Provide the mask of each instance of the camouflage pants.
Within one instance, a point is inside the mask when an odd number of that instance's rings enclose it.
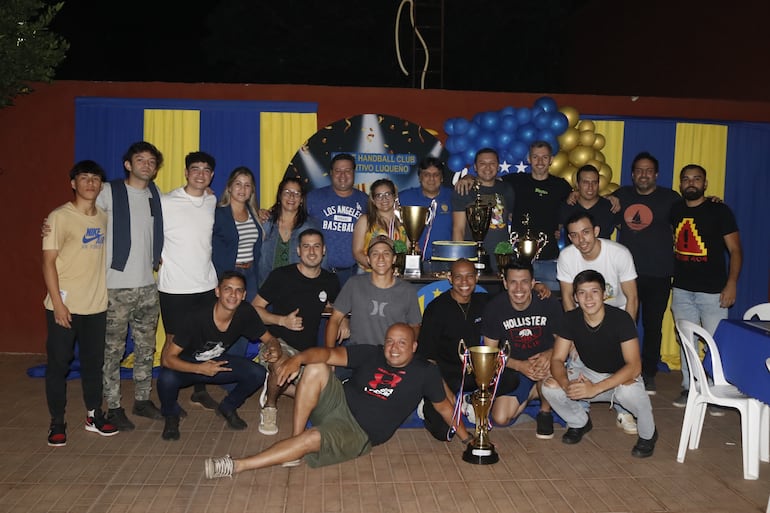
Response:
[[[121,403],[120,386],[120,364],[125,353],[127,332],[130,323],[134,344],[134,357],[133,376],[135,387],[134,395],[137,400],[149,400],[151,391],[153,358],[156,344],[156,335],[159,313],[159,303],[157,287],[154,283],[144,287],[120,289],[108,289],[107,323],[103,372],[103,392],[109,408],[119,408]]]

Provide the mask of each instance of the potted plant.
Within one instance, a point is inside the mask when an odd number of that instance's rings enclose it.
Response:
[[[496,246],[494,252],[498,270],[502,274],[504,267],[510,263],[513,257],[513,248],[512,244],[508,241],[500,241]]]
[[[403,276],[404,271],[406,262],[406,254],[408,249],[406,243],[402,240],[394,240],[394,250],[396,254],[396,261],[395,263],[396,275]]]

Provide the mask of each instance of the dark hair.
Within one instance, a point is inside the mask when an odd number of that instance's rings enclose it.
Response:
[[[656,175],[658,173],[659,167],[659,163],[657,159],[653,155],[646,151],[644,151],[637,154],[632,161],[631,167],[632,174],[635,168],[638,161],[644,159],[649,160],[653,163]]]
[[[356,168],[356,162],[354,158],[351,154],[345,153],[341,153],[336,155],[331,159],[330,166],[330,170],[332,170],[336,162],[342,160],[346,160],[352,162],[354,172]]]
[[[474,162],[475,163],[478,159],[481,154],[489,153],[490,154],[494,154],[495,158],[499,161],[499,156],[498,152],[494,149],[489,147],[485,147],[478,150],[475,155]]]
[[[573,281],[573,292],[576,292],[579,285],[586,283],[597,282],[600,286],[602,291],[606,291],[606,284],[605,280],[603,276],[600,272],[590,269],[582,271],[576,275]]]
[[[514,259],[504,266],[503,271],[504,271],[503,276],[507,279],[508,275],[508,271],[513,270],[525,270],[529,272],[531,278],[534,278],[534,271],[532,262],[526,259]]]
[[[567,218],[566,222],[564,223],[564,227],[568,229],[569,225],[573,224],[582,219],[587,219],[590,223],[592,227],[598,226],[595,219],[588,211],[581,210],[575,212]]]
[[[194,163],[199,162],[203,162],[209,165],[213,172],[215,169],[216,162],[213,156],[207,153],[200,151],[196,151],[188,154],[185,158],[185,167],[188,168]]]
[[[152,144],[145,141],[141,141],[131,144],[122,157],[122,162],[131,162],[134,155],[145,152],[151,153],[156,161],[156,170],[159,170],[163,164],[163,154]],[[125,170],[126,175],[128,176],[129,172]]]
[[[218,289],[222,285],[224,281],[234,278],[240,279],[243,283],[244,289],[246,286],[246,278],[241,272],[233,270],[229,270],[222,273],[217,285]]]
[[[695,164],[689,164],[685,166],[684,166],[680,172],[680,181],[684,174],[685,172],[689,170],[694,169],[698,170],[703,174],[704,180],[707,176],[706,169],[699,165]]]
[[[286,176],[281,181],[278,186],[276,194],[276,203],[270,208],[270,220],[277,225],[279,219],[282,213],[282,208],[281,201],[282,193],[286,185],[290,182],[295,183],[300,187],[301,197],[299,208],[295,218],[292,230],[297,227],[303,225],[308,218],[307,209],[305,203],[306,192],[303,184],[299,177],[291,176]]]
[[[445,166],[443,162],[438,158],[429,156],[422,159],[418,164],[418,168],[419,172],[426,170],[430,167],[435,167],[442,173],[442,177],[445,170]]]
[[[532,150],[540,148],[547,148],[549,152],[549,154],[553,155],[553,148],[551,144],[546,141],[540,140],[538,140],[531,143],[529,148],[529,152],[531,155]]]
[[[594,166],[590,164],[587,164],[581,167],[580,167],[576,173],[575,178],[576,183],[579,182],[581,173],[586,172],[591,172],[595,173],[599,176],[599,170]]]
[[[320,237],[322,244],[325,244],[324,237],[322,232],[314,228],[309,228],[302,231],[299,235],[298,240],[301,245],[301,243],[303,238],[309,236],[313,236],[315,235]]]
[[[74,165],[69,174],[70,179],[73,180],[80,174],[91,174],[98,175],[103,183],[106,181],[106,175],[104,170],[99,164],[92,160],[81,160]]]

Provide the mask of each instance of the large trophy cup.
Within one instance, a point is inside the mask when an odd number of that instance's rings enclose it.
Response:
[[[421,273],[421,257],[418,244],[420,238],[428,222],[430,211],[429,207],[417,206],[399,206],[400,218],[411,244],[410,251],[406,256],[404,274],[405,277],[419,277]]]
[[[525,213],[522,220],[522,225],[525,230],[524,236],[520,236],[518,232],[512,232],[510,236],[510,242],[513,248],[513,252],[518,260],[527,260],[531,263],[538,258],[541,252],[548,242],[548,236],[542,232],[538,233],[537,239],[533,238],[530,232],[529,225],[530,221],[529,214]]]
[[[492,215],[492,206],[488,204],[484,204],[481,199],[479,182],[476,179],[472,188],[476,191],[476,198],[474,203],[465,209],[467,221],[473,238],[477,245],[477,261],[474,265],[480,275],[487,269],[489,261],[489,257],[484,248],[483,243],[489,229]]]
[[[470,463],[483,465],[488,464],[493,464],[499,461],[499,456],[489,437],[489,414],[493,399],[496,380],[510,352],[510,347],[507,340],[502,350],[491,346],[474,346],[467,349],[463,340],[461,340],[458,347],[458,352],[463,362],[470,354],[470,361],[466,363],[467,372],[474,374],[478,388],[472,395],[472,404],[476,418],[475,438],[467,446],[463,454],[463,460]]]

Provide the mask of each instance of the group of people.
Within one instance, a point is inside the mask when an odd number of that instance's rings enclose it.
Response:
[[[43,260],[48,326],[46,388],[50,415],[49,446],[66,445],[66,374],[78,339],[87,430],[107,436],[135,428],[121,404],[119,371],[129,325],[134,339],[134,415],[164,420],[163,440],[180,439],[180,419],[187,414],[177,401],[181,389],[193,385],[192,402],[216,411],[233,430],[247,428],[237,409],[261,387],[259,432],[276,435],[279,396],[294,396],[292,436],[247,459],[211,458],[205,463],[207,477],[220,477],[273,464],[296,465],[303,455],[310,466],[326,465],[355,457],[390,438],[404,419],[420,404],[426,427],[438,440],[473,440],[454,411],[459,389],[473,390],[473,378],[465,378],[457,352],[458,342],[511,348],[489,417],[499,426],[512,423],[532,399],[540,399],[536,436],[545,439],[554,437],[552,409],[568,423],[564,443],[576,443],[592,428],[586,405],[590,401],[614,401],[620,428],[639,436],[631,454],[640,457],[652,456],[657,436],[648,394],[654,394],[663,316],[674,276],[674,316],[700,322],[712,331],[734,301],[741,258],[737,226],[727,205],[705,199],[706,170],[693,164],[681,171],[681,195],[656,185],[658,160],[644,152],[632,164],[633,186],[620,188],[610,199],[598,196],[599,171],[587,165],[579,170],[576,193],[566,181],[548,173],[553,156],[549,143],[533,142],[529,155],[532,171],[500,177],[496,151],[482,148],[476,155],[476,177],[461,179],[454,190],[443,185],[444,165],[428,156],[418,166],[419,187],[399,193],[387,178],[373,183],[368,196],[355,187],[355,159],[347,153],[334,156],[329,169],[331,184],[307,193],[301,180],[287,175],[279,185],[274,206],[267,211],[256,207],[254,175],[245,167],[233,169],[219,203],[209,188],[215,167],[215,158],[201,151],[185,157],[185,185],[162,196],[153,181],[164,160],[152,143],[132,143],[123,158],[125,178],[107,182],[102,168],[93,161],[78,162],[69,173],[75,199],[50,213],[44,229]],[[501,270],[505,292],[493,297],[475,291],[478,278],[473,262],[458,259],[449,272],[450,289],[429,303],[421,315],[415,288],[395,275],[396,241],[408,242],[396,212],[396,204],[430,206],[436,216],[418,244],[427,253],[433,240],[467,240],[464,208],[479,195],[494,208],[486,243],[489,252],[512,231],[523,232],[525,213],[532,231],[553,237],[534,264],[518,260]],[[159,311],[166,333],[157,385],[160,409],[150,401],[153,356]],[[209,396],[206,385],[221,385],[228,393],[220,403]],[[261,341],[257,359],[246,358],[248,341]],[[637,312],[641,311],[644,334],[641,354],[636,328]],[[563,227],[571,244],[560,253],[556,242]],[[330,314],[324,331],[319,334],[323,310]],[[473,408],[460,396],[461,409],[470,415]],[[619,244],[606,238],[617,227]],[[561,303],[549,295],[559,288]]]

